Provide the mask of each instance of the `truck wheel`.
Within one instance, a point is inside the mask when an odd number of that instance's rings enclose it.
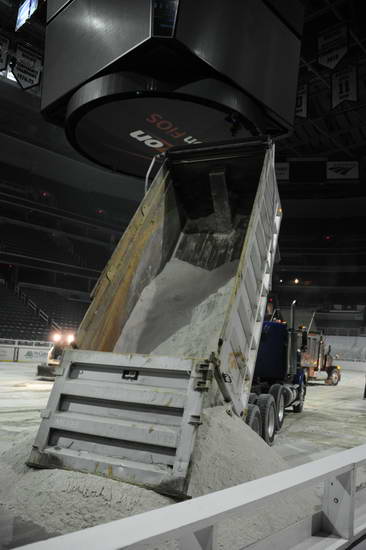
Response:
[[[276,430],[278,433],[282,427],[284,421],[285,409],[285,399],[283,386],[280,384],[275,384],[270,387],[269,393],[273,396],[276,406]]]
[[[250,393],[249,396],[248,403],[251,404],[255,404],[257,400],[258,397],[256,393]]]
[[[328,378],[331,382],[331,385],[338,385],[340,378],[340,377],[338,369],[334,368],[329,372]]]
[[[257,401],[258,406],[261,414],[262,420],[262,437],[268,445],[272,445],[274,440],[276,428],[276,415],[277,417],[275,401],[271,394],[260,394]]]
[[[246,422],[251,429],[255,432],[261,437],[262,433],[262,420],[260,411],[258,406],[253,404],[249,404],[248,407],[248,411],[246,419]]]
[[[301,386],[299,392],[299,402],[298,404],[293,406],[293,412],[297,413],[301,413],[303,411],[304,403],[306,392],[306,388],[305,384],[301,384]]]

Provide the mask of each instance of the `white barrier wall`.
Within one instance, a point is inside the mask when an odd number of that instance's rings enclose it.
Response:
[[[32,363],[37,362],[47,362],[48,351],[53,344],[49,342],[37,341],[28,341],[5,339],[0,339],[0,362],[28,362]]]
[[[354,371],[366,373],[366,362],[353,361],[349,361],[343,360],[341,361],[337,361],[340,365],[343,371]]]
[[[336,336],[328,335],[326,338],[328,344],[330,344],[332,349],[332,353],[333,357],[335,354],[339,355],[339,360],[358,361],[366,361],[366,336]]]
[[[12,361],[14,360],[15,352],[15,348],[13,347],[7,347],[0,345],[0,361],[8,361],[6,362]]]
[[[36,348],[19,348],[18,353],[17,362],[47,362],[48,349]]]

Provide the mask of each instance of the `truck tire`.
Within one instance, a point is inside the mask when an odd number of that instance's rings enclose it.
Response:
[[[258,406],[254,404],[249,404],[248,407],[248,411],[246,419],[246,422],[251,429],[255,432],[261,437],[262,435],[262,420],[260,411]]]
[[[260,394],[257,401],[258,406],[261,414],[262,422],[262,437],[267,444],[271,446],[274,440],[276,429],[276,407],[274,397],[270,394]]]
[[[276,430],[278,433],[282,427],[284,421],[285,411],[285,400],[284,389],[281,384],[275,384],[270,387],[269,393],[273,396],[276,406]]]
[[[328,380],[332,381],[331,382],[331,385],[335,385],[334,386],[338,385],[340,379],[340,375],[338,369],[334,368],[330,370],[328,374]]]
[[[304,383],[302,383],[299,391],[300,395],[299,403],[298,404],[293,406],[293,412],[297,413],[301,413],[303,411],[304,403],[306,392],[306,387]]]
[[[258,397],[256,393],[250,393],[249,396],[248,403],[251,404],[255,404],[257,400]]]

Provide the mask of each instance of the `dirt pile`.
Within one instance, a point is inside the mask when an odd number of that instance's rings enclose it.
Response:
[[[216,351],[218,341],[228,307],[238,263],[233,261],[211,271],[195,266],[174,257],[143,291],[128,320],[125,325],[113,351],[123,353],[153,353],[159,355],[202,357],[209,356],[211,351]]]
[[[8,512],[44,528],[50,533],[66,533],[136,514],[174,503],[173,499],[159,495],[149,490],[90,474],[60,470],[35,470],[27,468],[24,464],[29,455],[34,436],[29,436],[15,444],[0,456],[0,502]],[[195,497],[286,469],[287,464],[253,432],[239,418],[229,416],[223,406],[204,410],[203,424],[199,429],[197,441],[193,456],[189,492]],[[310,514],[318,501],[308,493],[296,497],[279,497],[271,503],[266,503],[252,515],[246,513],[245,517],[233,518],[220,523],[218,533],[220,549],[233,550],[265,537],[275,530],[283,528]],[[171,541],[153,548],[168,550],[176,548],[175,542]]]

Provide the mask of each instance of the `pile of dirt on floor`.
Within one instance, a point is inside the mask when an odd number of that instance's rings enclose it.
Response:
[[[192,497],[199,496],[263,477],[287,469],[289,465],[270,447],[237,416],[229,416],[224,407],[215,407],[204,410],[203,423],[200,427],[193,455],[189,492]],[[218,532],[219,548],[236,550],[268,536],[296,522],[319,509],[320,501],[313,490],[296,492],[296,497],[280,495],[256,508],[255,512],[245,511],[245,515],[235,516],[227,520],[220,522]]]
[[[29,455],[33,437],[28,437],[14,445],[0,456],[0,503],[11,513],[44,528],[51,534],[66,533],[172,504],[174,500],[149,490],[90,474],[60,470],[34,470],[23,466]],[[193,457],[189,490],[192,498],[286,469],[287,465],[276,453],[274,449],[269,447],[239,418],[229,416],[223,406],[204,410],[203,423],[200,427]],[[299,520],[312,512],[318,503],[313,494],[297,494],[296,498],[280,496],[273,501],[262,505],[254,514],[246,513],[244,517],[233,517],[220,523],[218,531],[219,549],[235,550],[262,538]],[[176,549],[175,541],[171,541],[152,547],[164,550]]]
[[[54,469],[36,469],[28,468],[25,463],[29,456],[35,434],[15,444],[0,456],[0,504],[15,515],[42,527],[52,534],[62,534],[140,513],[173,503],[173,499],[159,495],[154,492],[139,487],[98,476],[79,472]]]

